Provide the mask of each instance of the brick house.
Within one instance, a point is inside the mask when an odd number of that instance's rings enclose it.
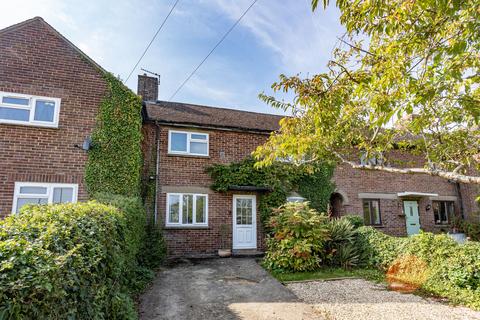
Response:
[[[87,152],[76,146],[81,146],[94,127],[98,107],[107,87],[102,77],[104,70],[42,19],[37,17],[0,30],[0,218],[16,211],[25,203],[42,203],[73,202],[87,199],[84,181],[84,175]]]
[[[222,243],[221,226],[228,226],[227,244],[234,249],[263,249],[263,234],[261,224],[256,213],[256,201],[262,191],[234,189],[225,194],[212,191],[209,187],[213,182],[205,171],[206,167],[216,163],[224,164],[239,161],[248,156],[259,145],[265,142],[271,132],[279,128],[280,116],[180,103],[157,101],[158,79],[139,75],[138,94],[144,98],[144,149],[146,162],[145,171],[156,183],[155,211],[158,223],[164,228],[169,254],[173,256],[214,253]],[[387,233],[398,236],[417,233],[421,229],[434,232],[449,231],[452,214],[465,216],[477,210],[474,199],[475,187],[453,183],[441,178],[424,175],[405,175],[374,171],[362,171],[340,164],[335,170],[333,178],[337,188],[331,199],[332,215],[356,214],[363,216],[366,222]],[[397,153],[396,158],[411,161],[416,160],[411,154]]]

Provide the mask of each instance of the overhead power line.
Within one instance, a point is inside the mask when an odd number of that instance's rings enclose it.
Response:
[[[170,102],[176,95],[184,86],[198,70],[209,57],[215,50],[225,39],[236,26],[248,12],[258,0],[254,0],[250,5],[237,20],[223,36],[216,44],[212,49],[205,57],[190,74],[177,89],[172,95],[169,100]]]
[[[162,29],[171,14],[179,2],[181,0],[176,0],[176,1],[171,8],[169,12],[158,29],[149,43],[131,71],[127,77],[125,81],[126,82],[127,82],[147,52],[159,33]]]

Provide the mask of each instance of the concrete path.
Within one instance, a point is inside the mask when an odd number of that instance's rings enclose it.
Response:
[[[145,320],[173,319],[179,320],[184,319],[192,320],[197,319],[207,320],[214,319],[279,319],[277,320],[323,319],[321,313],[309,305],[301,302],[293,293],[272,277],[256,263],[255,259],[243,258],[229,258],[227,259],[217,259],[189,261],[179,264],[160,272],[150,289],[140,298],[140,319]]]

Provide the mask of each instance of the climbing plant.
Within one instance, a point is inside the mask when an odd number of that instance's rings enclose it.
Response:
[[[321,162],[307,164],[298,166],[285,162],[274,162],[272,165],[260,167],[255,166],[256,161],[252,158],[246,158],[244,161],[227,164],[218,164],[208,167],[207,171],[213,179],[212,189],[221,192],[226,192],[233,186],[252,186],[264,188],[268,191],[261,195],[259,202],[259,212],[263,223],[266,223],[272,212],[272,208],[276,208],[285,203],[289,193],[293,191],[297,192],[309,201],[312,207],[321,212],[326,212],[330,196],[334,190],[334,186],[331,180],[334,167],[329,164]]]
[[[142,160],[141,149],[141,127],[142,123],[141,112],[142,105],[141,99],[116,78],[112,74],[106,73],[104,77],[108,85],[107,93],[100,106],[96,127],[92,135],[92,147],[90,151],[86,169],[86,181],[89,194],[100,192],[127,195],[139,195]]]

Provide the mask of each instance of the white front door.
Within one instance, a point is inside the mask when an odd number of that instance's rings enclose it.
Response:
[[[406,221],[406,226],[407,234],[409,235],[418,234],[420,231],[420,224],[419,217],[418,202],[416,201],[405,201],[403,202],[404,206],[404,210]]]
[[[256,222],[256,195],[233,195],[233,249],[256,249],[257,245]]]

